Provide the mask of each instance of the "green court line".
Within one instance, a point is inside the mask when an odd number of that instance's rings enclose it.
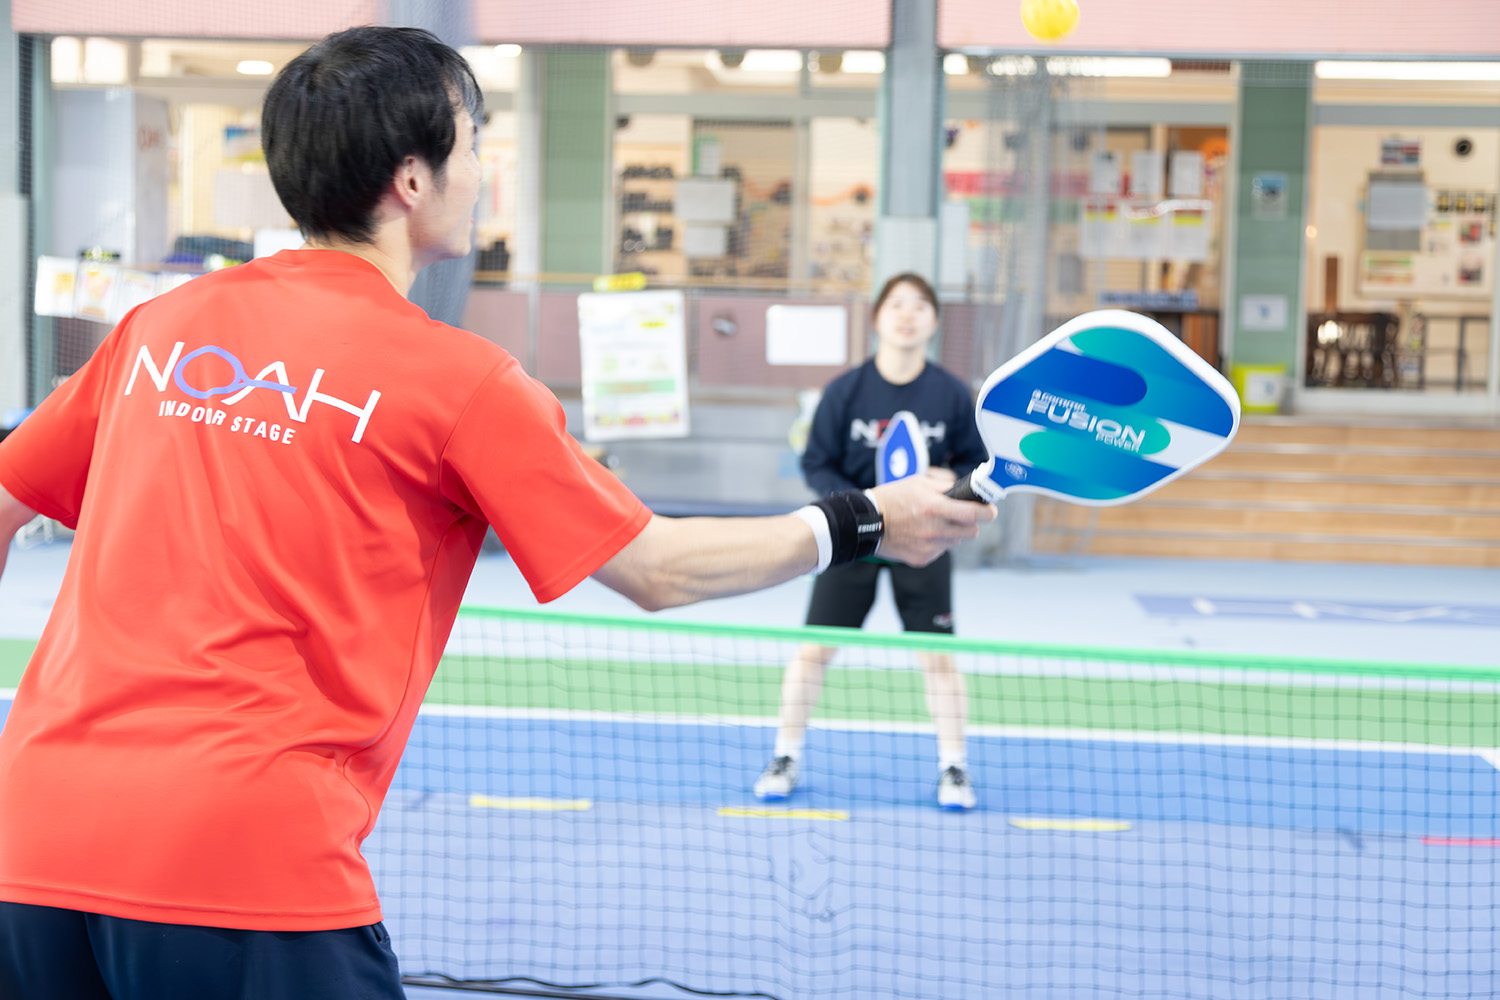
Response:
[[[1210,680],[982,674],[966,676],[972,724],[1381,742],[1488,748],[1500,746],[1500,693],[1443,689],[1271,684],[1263,680],[1236,682],[1217,675]],[[570,659],[560,651],[556,659],[459,656],[445,657],[426,700],[430,703],[482,707],[773,718],[777,713],[783,664],[712,664]],[[815,718],[920,724],[928,720],[920,671],[852,668],[829,670]]]
[[[1385,677],[1500,683],[1500,667],[1462,664],[1333,659],[1075,645],[1028,643],[917,633],[885,634],[852,629],[808,627],[783,627],[679,621],[664,618],[591,615],[532,609],[497,608],[465,605],[460,612],[461,618],[502,620],[533,624],[641,631],[725,639],[752,639],[773,642],[815,642],[837,646],[899,649],[916,652],[974,653],[1053,660],[1085,660],[1099,662],[1240,671],[1253,670],[1305,674]],[[1087,609],[1080,609],[1080,624],[1086,621]]]
[[[868,633],[849,630],[768,628],[563,614],[539,611],[465,608],[464,616],[563,626],[642,630],[705,637],[798,642],[811,640],[852,647],[979,653],[1003,657],[1205,668],[1202,679],[969,673],[970,720],[976,724],[1296,738],[1339,739],[1485,748],[1500,747],[1500,692],[1435,688],[1358,686],[1359,676],[1500,681],[1500,670],[1459,665],[1382,663],[1062,646]],[[769,717],[776,715],[783,669],[782,662],[674,663],[573,658],[560,649],[557,658],[445,656],[427,698],[430,703],[490,707]],[[830,670],[815,716],[832,719],[922,723],[928,720],[920,671],[852,667]],[[0,687],[15,688],[35,645],[33,640],[0,639]],[[1327,685],[1277,684],[1265,678],[1239,679],[1232,672],[1248,670],[1286,674],[1349,675],[1353,683]],[[740,654],[755,655],[755,647],[741,644]]]

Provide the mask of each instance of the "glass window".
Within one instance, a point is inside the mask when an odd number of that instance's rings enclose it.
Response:
[[[1068,59],[951,54],[943,59],[951,109],[967,112],[945,123],[943,245],[967,245],[963,268],[945,267],[946,293],[997,301],[1012,316],[1023,308],[1047,327],[1089,309],[1115,305],[1150,313],[1211,362],[1219,363],[1218,319],[1225,180],[1229,164],[1227,117],[1235,96],[1228,63],[1174,64],[1162,59]],[[1142,120],[1153,108],[1166,106],[1173,121]],[[957,226],[967,228],[967,240],[952,237]]]
[[[808,224],[808,277],[817,283],[863,290],[869,286],[874,255],[873,234],[878,204],[877,191],[881,147],[878,123],[873,119],[835,118],[813,118],[810,125],[811,159]]]

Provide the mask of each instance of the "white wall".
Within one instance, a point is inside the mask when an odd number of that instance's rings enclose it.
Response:
[[[134,168],[135,164],[135,96],[129,88],[61,89],[55,95],[55,191],[51,243],[54,254],[70,257],[95,246],[129,257],[135,250]]]

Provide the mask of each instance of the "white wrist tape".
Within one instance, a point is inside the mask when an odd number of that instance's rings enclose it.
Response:
[[[804,521],[812,530],[816,543],[818,558],[818,564],[815,572],[821,573],[827,570],[831,564],[833,552],[832,538],[827,516],[821,508],[809,505],[793,511],[792,515]]]

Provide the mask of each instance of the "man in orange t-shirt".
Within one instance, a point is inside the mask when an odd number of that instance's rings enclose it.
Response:
[[[573,442],[556,399],[493,343],[433,321],[404,297],[422,266],[468,253],[481,172],[474,148],[481,94],[461,56],[415,29],[359,28],[331,36],[289,64],[267,94],[262,126],[272,180],[308,245],[200,278],[132,310],[86,363],[0,445],[0,568],[13,533],[37,512],[78,528],[62,589],[0,737],[0,995],[8,999],[403,996],[369,870],[360,855],[445,644],[488,525],[494,527],[540,601],[553,600],[590,574],[650,610],[760,588],[872,552],[923,565],[993,516],[992,508],[946,499],[939,486],[915,480],[826,499],[787,517],[660,519]]]

